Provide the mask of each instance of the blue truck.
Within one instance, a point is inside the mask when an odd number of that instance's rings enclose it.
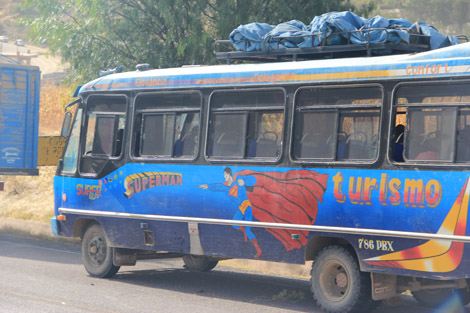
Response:
[[[38,149],[39,100],[40,90],[40,69],[36,66],[23,65],[7,57],[0,54],[0,175],[38,175],[37,161]]]

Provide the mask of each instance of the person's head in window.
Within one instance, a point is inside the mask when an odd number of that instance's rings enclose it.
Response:
[[[397,143],[403,143],[405,127],[403,124],[400,124],[396,125],[394,133],[394,142]]]

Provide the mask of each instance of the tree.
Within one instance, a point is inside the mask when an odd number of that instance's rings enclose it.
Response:
[[[204,10],[204,1],[186,0],[71,0],[27,0],[25,5],[36,8],[38,16],[29,21],[33,38],[37,41],[46,41],[52,53],[60,55],[64,61],[68,63],[79,79],[88,79],[95,78],[99,70],[122,65],[128,69],[133,69],[138,63],[148,63],[155,67],[191,64],[195,61],[204,62],[208,59],[211,39],[205,29],[204,15],[192,13]]]
[[[435,26],[444,33],[455,34],[463,34],[464,32],[468,32],[470,24],[470,2],[467,0],[407,0],[404,4],[404,8],[414,19],[424,21]]]
[[[456,35],[463,34],[470,35],[470,2],[467,0],[406,0],[399,2],[392,0],[377,0],[377,6],[378,12],[383,13],[384,11],[393,12],[394,16],[385,16],[390,18],[395,17],[397,13],[402,17],[412,22],[418,21],[422,21],[434,26],[442,33]]]
[[[308,25],[312,21],[315,16],[328,12],[335,11],[352,11],[362,16],[367,17],[374,8],[374,1],[367,0],[367,3],[356,6],[349,0],[280,0],[275,1],[267,0],[215,0],[210,3],[213,14],[210,19],[212,22],[212,26],[219,38],[227,39],[231,31],[240,25],[255,22],[262,22],[274,25],[294,19],[299,20]]]
[[[36,14],[25,21],[30,25],[33,39],[39,42],[47,42],[53,54],[60,55],[64,61],[68,63],[77,80],[88,80],[96,77],[99,70],[123,65],[128,70],[132,70],[138,63],[149,63],[153,68],[179,66],[187,64],[214,64],[213,45],[215,39],[227,39],[230,32],[239,25],[255,21],[275,24],[293,19],[299,19],[308,24],[315,16],[329,11],[352,10],[367,16],[372,8],[369,4],[358,8],[348,0],[160,0],[23,0],[24,9],[35,8]]]

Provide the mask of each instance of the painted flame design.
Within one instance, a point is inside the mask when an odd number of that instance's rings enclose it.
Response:
[[[391,267],[417,271],[434,272],[450,272],[456,269],[459,265],[462,259],[464,246],[464,242],[454,242],[447,240],[430,240],[422,244],[412,248],[364,260],[365,263],[376,266]],[[466,182],[439,229],[437,234],[462,236],[465,236],[466,230],[469,200],[470,190],[469,178]]]

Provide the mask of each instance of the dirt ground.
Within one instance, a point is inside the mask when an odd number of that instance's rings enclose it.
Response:
[[[60,58],[55,56],[50,55],[47,49],[27,44],[26,43],[25,48],[29,50],[30,54],[37,55],[37,57],[31,57],[31,65],[38,66],[40,69],[43,79],[45,75],[49,75],[55,73],[64,73],[66,68],[65,64],[62,64]]]

